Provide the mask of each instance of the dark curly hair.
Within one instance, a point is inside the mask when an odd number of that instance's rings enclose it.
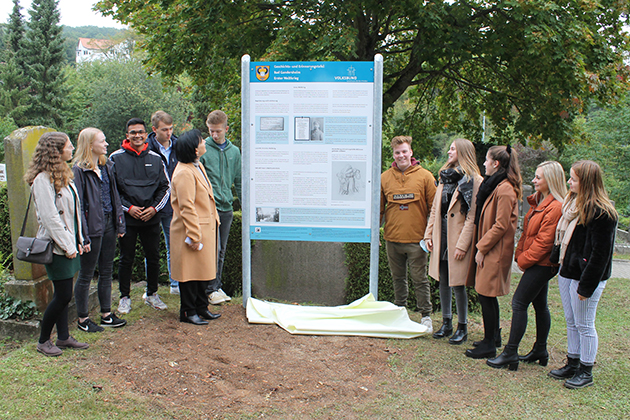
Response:
[[[60,132],[47,132],[42,135],[39,140],[32,157],[29,168],[24,176],[24,179],[30,186],[39,173],[44,172],[48,173],[57,193],[63,188],[66,187],[74,176],[68,164],[61,159],[61,155],[66,144],[69,139],[67,134]]]

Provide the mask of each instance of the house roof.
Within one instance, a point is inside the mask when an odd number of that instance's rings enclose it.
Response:
[[[79,46],[82,46],[87,49],[92,50],[105,50],[111,48],[115,43],[114,41],[106,39],[79,38]]]

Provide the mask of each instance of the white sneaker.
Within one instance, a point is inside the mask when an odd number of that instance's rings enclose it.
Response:
[[[170,289],[170,294],[176,295],[180,295],[180,291],[179,286],[171,286]]]
[[[148,297],[146,292],[143,294],[143,298],[146,304],[154,308],[155,309],[162,310],[166,310],[168,306],[164,303],[162,301],[157,293],[155,293]]]
[[[127,314],[130,312],[131,308],[131,301],[129,297],[124,297],[120,299],[118,308],[118,312],[122,314]]]
[[[220,288],[217,292],[226,300],[224,301],[231,301],[231,297],[230,297],[221,289]]]
[[[422,318],[420,324],[426,327],[427,327],[427,333],[430,334],[434,331],[433,330],[432,319],[428,316],[426,316]]]
[[[222,303],[227,301],[223,293],[223,295],[222,295],[219,290],[214,292],[209,295],[209,300],[210,304],[214,305],[218,305]]]

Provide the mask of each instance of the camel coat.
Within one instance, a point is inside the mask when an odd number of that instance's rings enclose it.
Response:
[[[486,256],[482,268],[474,263],[474,256],[472,260],[477,269],[469,271],[469,286],[474,285],[475,289],[479,294],[489,297],[503,296],[509,293],[512,261],[514,253],[515,237],[518,215],[518,199],[513,187],[508,180],[503,180],[495,189],[484,204],[475,237],[477,250]]]
[[[203,173],[191,163],[185,163],[179,162],[173,174],[171,182],[171,202],[173,210],[170,232],[171,277],[178,282],[197,281],[208,281],[216,278],[217,258],[217,227],[220,223],[213,195],[212,188],[204,169],[200,166]],[[185,244],[186,237],[190,237],[193,242],[200,242],[204,245],[201,251],[195,251]]]
[[[450,251],[448,260],[449,278],[449,286],[462,286],[466,284],[468,272],[476,250],[472,245],[473,241],[476,198],[480,183],[484,180],[480,175],[476,175],[473,180],[473,193],[471,206],[466,216],[461,213],[461,203],[459,190],[455,190],[451,199],[448,210],[447,237],[448,242],[447,249],[452,251],[456,248],[466,253],[462,260],[454,260]],[[433,251],[431,255],[429,267],[429,275],[439,281],[439,272],[441,241],[441,225],[442,221],[441,212],[443,184],[439,184],[436,191],[428,223],[424,236],[424,240],[433,240]]]

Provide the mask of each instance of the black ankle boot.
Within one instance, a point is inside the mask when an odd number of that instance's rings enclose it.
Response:
[[[572,378],[575,374],[580,364],[579,358],[572,358],[567,356],[567,363],[562,367],[558,369],[555,369],[549,372],[548,376],[557,379],[567,379]]]
[[[500,348],[502,345],[501,332],[501,328],[499,328],[499,329],[495,331],[495,346],[496,348]],[[475,341],[473,342],[473,346],[475,347],[479,346],[482,342],[484,340],[479,340],[481,341]]]
[[[467,333],[467,324],[462,324],[458,323],[458,325],[457,329],[453,335],[449,340],[449,344],[458,345],[459,345],[467,341],[468,334]]]
[[[535,343],[531,351],[527,354],[523,356],[519,356],[521,362],[532,363],[538,361],[540,366],[547,366],[548,362],[549,356],[547,349],[546,344],[541,344]]]
[[[465,355],[468,357],[475,359],[490,358],[494,358],[496,355],[496,348],[493,342],[491,341],[482,340],[476,348],[466,350]]]
[[[578,389],[593,385],[592,369],[592,365],[588,366],[580,363],[578,368],[575,374],[572,378],[565,381],[564,386],[570,389]]]
[[[517,353],[517,349],[512,347],[506,346],[502,353],[497,357],[493,359],[488,359],[486,363],[488,366],[499,369],[508,367],[510,371],[517,371],[519,362],[519,357]]]
[[[440,329],[433,334],[433,338],[437,339],[446,337],[450,336],[453,332],[452,323],[452,319],[450,318],[443,318],[443,323]]]

